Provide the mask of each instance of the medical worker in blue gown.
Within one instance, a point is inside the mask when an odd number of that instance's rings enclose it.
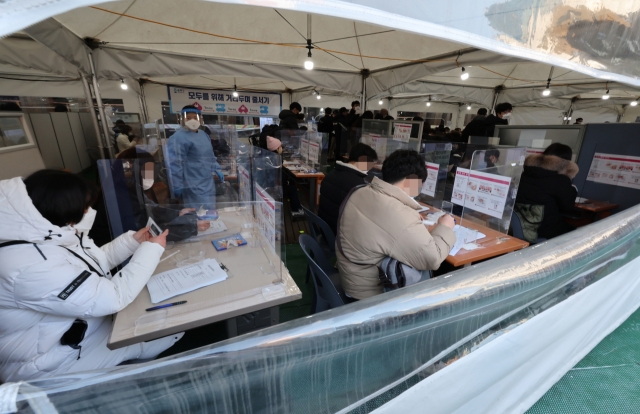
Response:
[[[183,127],[177,131],[169,138],[167,146],[167,160],[172,188],[175,197],[183,199],[183,204],[192,207],[202,206],[207,209],[215,208],[216,194],[213,173],[224,183],[224,178],[214,153],[210,138],[205,132],[198,128],[204,123],[201,111],[192,105],[184,107],[181,112],[181,122]]]

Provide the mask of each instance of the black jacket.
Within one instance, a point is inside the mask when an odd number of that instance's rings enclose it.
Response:
[[[561,212],[570,212],[574,207],[577,191],[572,185],[572,180],[580,169],[574,162],[562,159],[558,157],[539,154],[527,156],[517,193],[516,204],[543,205],[544,209],[543,219],[538,229],[538,237],[547,238],[552,238],[572,230],[574,228],[563,221]]]
[[[500,118],[495,115],[491,114],[485,118],[484,123],[485,128],[485,132],[484,136],[490,137],[494,136],[495,125],[508,125],[508,120]]]
[[[487,116],[482,115],[478,115],[471,121],[467,125],[461,134],[462,142],[467,143],[470,136],[479,136],[484,137],[486,132],[486,126],[484,122]]]
[[[290,110],[282,110],[279,115],[280,121],[279,125],[280,129],[298,129],[298,120],[296,115]]]
[[[340,206],[342,202],[352,188],[358,185],[365,184],[364,178],[366,174],[337,160],[335,170],[328,174],[322,182],[320,192],[320,201],[318,213],[319,217],[325,221],[331,228],[336,233],[337,224]]]
[[[318,132],[325,133],[332,133],[333,131],[333,122],[334,118],[330,115],[324,115],[326,116],[322,117],[318,123]]]

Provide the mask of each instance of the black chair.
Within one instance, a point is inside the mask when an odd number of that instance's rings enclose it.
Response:
[[[338,272],[329,263],[318,243],[310,235],[302,234],[299,238],[299,242],[307,258],[314,284],[315,290],[315,295],[311,311],[312,313],[316,313],[341,306],[352,301],[346,296],[340,284]]]
[[[520,218],[515,211],[512,213],[511,224],[511,228],[513,236],[519,239],[527,241],[525,237]],[[537,238],[536,240],[529,243],[532,245],[543,242],[547,240],[546,238]]]
[[[330,259],[335,257],[335,237],[332,230],[327,223],[318,216],[305,207],[301,206],[307,218],[309,229],[312,237],[321,247],[326,257]],[[308,284],[311,278],[310,267],[308,267],[305,282]]]

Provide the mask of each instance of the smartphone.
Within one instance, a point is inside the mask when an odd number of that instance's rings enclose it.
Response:
[[[160,235],[163,231],[151,217],[150,216],[147,223],[147,227],[149,227],[149,231],[153,237],[156,237]]]

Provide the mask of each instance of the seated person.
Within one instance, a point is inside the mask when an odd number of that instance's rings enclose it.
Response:
[[[346,196],[353,187],[364,184],[367,173],[373,167],[373,163],[378,159],[377,154],[374,149],[364,143],[359,143],[352,148],[349,154],[348,163],[337,161],[334,170],[326,176],[322,182],[320,189],[320,201],[319,205],[318,216],[326,222],[336,235],[336,230],[340,206]]]
[[[564,221],[561,216],[561,212],[569,212],[574,208],[577,190],[572,184],[572,180],[579,171],[578,165],[571,161],[572,151],[569,146],[555,142],[545,149],[544,154],[532,154],[525,159],[524,168],[520,181],[514,210],[520,219],[527,240],[532,242],[539,238],[552,238],[576,229]]]
[[[422,207],[411,197],[418,196],[422,185],[427,176],[425,164],[421,156],[414,150],[399,150],[392,153],[384,162],[382,168],[383,180],[375,177],[370,185],[355,191],[346,203],[338,224],[338,236],[342,251],[337,249],[337,265],[343,287],[348,296],[357,299],[364,299],[383,292],[378,275],[378,266],[385,257],[389,256],[418,270],[433,270],[438,268],[448,255],[456,240],[453,230],[455,220],[449,215],[442,216],[433,230],[429,232],[417,210]]]
[[[116,141],[118,153],[135,146],[137,143],[137,139],[133,139],[136,137],[132,133],[132,128],[127,125],[119,125],[119,132],[116,138]]]
[[[15,382],[111,367],[128,360],[153,358],[174,344],[184,334],[177,334],[112,350],[106,348],[113,324],[112,315],[127,307],[144,288],[157,266],[165,248],[167,232],[152,238],[148,228],[128,232],[99,248],[87,235],[93,224],[96,212],[90,207],[95,197],[95,191],[90,184],[74,174],[53,170],[41,170],[24,179],[19,177],[0,181],[0,254],[0,380]],[[109,271],[130,258],[130,262],[114,275]]]
[[[289,199],[292,216],[296,218],[304,217],[304,212],[302,209],[299,199],[299,195],[292,178],[287,174],[282,174],[284,197]],[[267,136],[267,149],[278,154],[282,154],[283,150],[282,145],[280,140],[271,136]]]

